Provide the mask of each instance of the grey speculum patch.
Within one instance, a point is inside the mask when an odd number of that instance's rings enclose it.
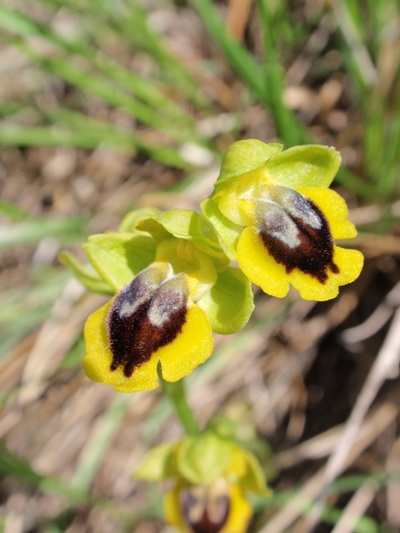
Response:
[[[273,226],[271,227],[266,223],[261,227],[260,235],[264,245],[276,261],[286,267],[286,272],[289,273],[295,268],[300,269],[303,273],[308,274],[317,279],[321,284],[325,284],[328,278],[328,269],[334,273],[339,273],[339,268],[333,261],[333,248],[334,244],[329,226],[324,214],[311,200],[304,198],[303,205],[307,204],[308,209],[319,219],[320,224],[308,225],[302,218],[297,216],[293,213],[284,210],[284,216],[296,225],[297,231],[296,237],[297,245],[293,246],[289,246],[289,242],[285,243],[285,239],[277,236],[277,232]]]
[[[229,516],[230,506],[230,502],[228,494],[212,495],[205,494],[200,496],[189,489],[183,490],[180,496],[180,506],[183,517],[190,530],[194,533],[218,533],[225,525]]]
[[[126,377],[131,377],[135,369],[147,362],[158,348],[168,345],[177,337],[186,321],[187,309],[187,296],[178,291],[165,289],[162,290],[147,286],[146,282],[138,276],[117,295],[109,312],[107,325],[110,347],[113,357],[110,370],[115,371],[119,366],[123,366],[123,372]],[[164,318],[156,324],[150,317],[159,306]]]

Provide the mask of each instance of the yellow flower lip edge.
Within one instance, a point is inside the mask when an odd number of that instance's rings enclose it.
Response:
[[[363,254],[357,250],[345,249],[340,247],[335,244],[336,239],[346,239],[353,238],[356,234],[355,226],[347,219],[348,211],[344,201],[337,193],[329,189],[311,188],[302,188],[299,193],[310,199],[326,222],[325,228],[329,228],[330,234],[322,235],[318,246],[314,243],[313,251],[316,255],[315,259],[304,256],[303,263],[296,263],[296,248],[292,251],[292,255],[277,257],[266,245],[260,228],[254,227],[246,227],[239,238],[237,249],[237,256],[240,267],[247,277],[254,283],[258,285],[268,294],[281,298],[286,296],[291,285],[298,290],[302,298],[307,300],[324,301],[334,298],[338,295],[339,287],[351,283],[359,276],[363,266]],[[318,264],[324,276],[313,275],[313,268],[317,269]],[[310,260],[310,267],[306,264]]]

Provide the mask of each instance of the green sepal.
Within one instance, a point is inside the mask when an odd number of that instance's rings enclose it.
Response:
[[[177,446],[177,441],[168,443],[164,443],[152,449],[146,456],[142,462],[133,473],[133,476],[138,479],[156,482],[172,477],[178,476],[178,471],[175,464],[174,454]]]
[[[282,152],[270,160],[266,165],[268,177],[282,185],[290,187],[295,189],[303,187],[329,187],[339,168],[341,163],[341,155],[332,147],[328,147],[317,145],[305,145],[291,148]]]
[[[241,479],[241,483],[245,490],[264,496],[267,496],[271,494],[271,490],[266,487],[266,481],[265,477],[264,472],[261,465],[255,456],[250,452],[241,448],[241,452],[244,455],[246,464],[246,472],[245,476]]]
[[[66,251],[63,251],[58,254],[59,261],[70,269],[75,277],[90,291],[102,294],[111,295],[114,293],[113,289],[106,283],[102,280],[96,271],[93,271],[83,264],[72,254]]]
[[[206,254],[212,258],[218,271],[222,270],[229,264],[229,260],[222,251],[215,237],[212,233],[205,234],[201,226],[198,213],[190,210],[178,209],[172,209],[147,218],[141,221],[137,224],[137,229],[148,232],[158,242],[164,241],[172,236],[178,238],[192,241],[198,250]]]
[[[181,476],[191,483],[207,485],[212,483],[220,477],[227,468],[231,460],[232,454],[232,442],[221,438],[208,430],[198,436],[188,437],[182,441],[177,453],[177,467]]]
[[[172,236],[184,239],[189,239],[193,233],[193,228],[197,226],[197,219],[198,215],[194,211],[181,209],[172,209],[167,211],[148,217],[138,223],[137,228],[142,231],[146,231],[152,235],[154,239],[159,242]]]
[[[214,332],[225,335],[234,333],[242,329],[249,319],[254,309],[254,298],[251,286],[251,283],[239,268],[229,267],[224,271],[219,273],[216,283],[206,295],[200,300],[197,303],[205,312],[212,328]]]
[[[255,139],[248,139],[235,142],[230,146],[224,155],[219,176],[216,183],[217,187],[223,182],[231,180],[248,172],[256,169],[263,165],[270,159],[278,154],[283,148],[282,144],[275,143],[267,144]]]
[[[154,261],[155,255],[156,243],[150,236],[142,235],[133,235],[130,233],[121,233],[112,232],[90,236],[83,246],[93,267],[97,270],[101,277],[117,292],[127,285],[141,271]]]
[[[202,202],[200,208],[201,206],[200,218],[213,227],[217,236],[220,246],[223,251],[230,260],[236,260],[236,248],[239,237],[243,229],[242,227],[236,224],[223,215],[215,201],[211,198]]]
[[[161,212],[156,208],[150,208],[146,207],[131,211],[124,217],[121,223],[118,231],[124,233],[136,233],[137,230],[136,227],[139,222],[152,216],[156,216]]]

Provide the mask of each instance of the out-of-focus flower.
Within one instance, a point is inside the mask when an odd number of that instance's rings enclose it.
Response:
[[[253,310],[253,298],[250,283],[238,268],[227,267],[228,260],[219,250],[210,248],[195,231],[198,214],[189,211],[173,210],[176,212],[131,214],[123,223],[123,232],[102,234],[90,237],[85,249],[91,263],[104,283],[117,293],[114,298],[89,316],[85,326],[86,355],[83,364],[86,375],[93,380],[114,386],[118,392],[131,392],[155,389],[158,384],[158,364],[164,380],[173,382],[183,378],[211,355],[213,347],[212,331],[224,334],[231,333],[243,327]]]
[[[249,498],[250,493],[266,496],[271,493],[265,486],[265,479],[262,469],[255,456],[229,439],[222,438],[209,430],[197,436],[189,437],[174,443],[164,444],[152,450],[135,473],[135,477],[152,481],[158,481],[169,478],[173,479],[173,485],[166,495],[164,505],[167,522],[183,533],[245,533],[253,511]]]
[[[258,141],[251,140],[235,142],[227,151],[213,197],[202,203],[202,216],[214,226],[221,246],[229,257],[237,260],[241,269],[250,280],[261,287],[266,293],[278,297],[284,297],[292,284],[304,299],[321,301],[333,298],[338,295],[338,287],[352,282],[359,276],[363,263],[363,256],[359,251],[346,249],[336,246],[335,240],[353,238],[356,234],[355,226],[347,219],[348,212],[344,200],[336,193],[328,188],[340,165],[340,156],[334,149],[321,146],[301,146],[281,152],[282,146],[277,144],[267,145]]]

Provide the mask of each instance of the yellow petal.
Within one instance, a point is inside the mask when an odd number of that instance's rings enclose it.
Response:
[[[154,353],[148,361],[135,370],[131,377],[127,378],[123,373],[123,368],[120,367],[113,371],[110,370],[113,356],[109,346],[109,342],[106,327],[107,315],[112,304],[112,300],[90,315],[86,322],[84,332],[86,348],[86,355],[83,361],[84,370],[87,377],[95,381],[111,385],[119,392],[133,392],[147,390],[151,390],[157,387],[158,383],[157,370],[158,357]]]
[[[246,533],[249,521],[252,515],[252,508],[249,502],[245,497],[238,484],[234,484],[229,487],[230,499],[230,510],[227,521],[220,533]]]
[[[232,458],[227,471],[227,476],[235,476],[231,478],[237,480],[245,476],[247,468],[246,456],[241,447],[235,445],[232,450]]]
[[[333,261],[340,271],[335,274],[328,269],[328,277],[325,283],[321,283],[315,278],[302,272],[298,269],[295,269],[288,275],[290,283],[299,291],[302,298],[307,300],[324,301],[337,297],[338,291],[338,287],[353,282],[360,274],[363,264],[363,257],[362,253],[356,250],[350,250],[341,248],[335,246]]]
[[[206,361],[211,354],[213,349],[213,340],[211,327],[203,310],[196,305],[190,305],[187,311],[185,324],[183,325],[182,330],[171,343],[158,349],[156,353],[161,362],[163,378],[167,381],[174,382],[189,374],[200,364]]]
[[[248,227],[242,233],[239,239],[237,250],[238,261],[241,269],[250,281],[260,286],[264,292],[273,296],[281,298],[285,297],[289,290],[289,283],[285,266],[278,264],[270,254],[263,243],[261,238],[253,227]]]
[[[334,239],[345,239],[354,238],[357,234],[355,226],[348,219],[348,209],[344,199],[337,193],[331,189],[311,188],[302,188],[297,191],[311,199],[321,210],[325,215],[327,219]]]
[[[177,482],[171,490],[166,493],[164,500],[164,508],[165,518],[168,524],[172,525],[179,531],[183,533],[191,533],[186,526],[183,518],[180,511],[179,498],[180,493],[184,486],[184,482]]]
[[[334,298],[338,295],[338,287],[353,282],[360,274],[363,264],[363,254],[356,250],[349,250],[334,246],[333,263],[339,268],[338,273],[333,273],[328,266],[327,271],[328,278],[322,284],[318,279],[295,268],[288,274],[284,266],[276,262],[265,247],[261,239],[254,228],[246,228],[240,237],[237,250],[239,265],[247,277],[262,288],[268,294],[278,297],[283,297],[287,294],[290,284],[300,292],[301,297],[307,300],[324,301]]]

